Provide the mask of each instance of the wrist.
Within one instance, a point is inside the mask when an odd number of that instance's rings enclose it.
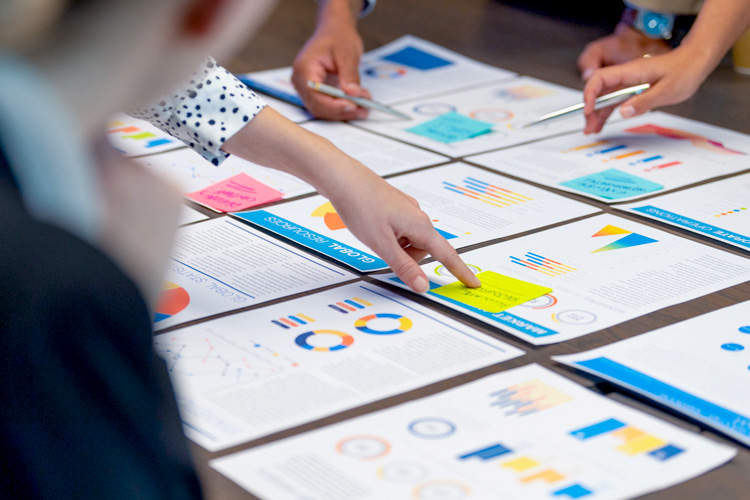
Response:
[[[700,73],[705,78],[712,72],[722,59],[724,53],[712,47],[694,40],[692,41],[687,37],[680,46],[673,50],[675,56],[684,60],[684,68],[692,68]]]
[[[321,28],[325,29],[356,28],[357,21],[361,10],[361,0],[327,0],[324,2],[320,0],[318,13],[316,21],[316,32]]]

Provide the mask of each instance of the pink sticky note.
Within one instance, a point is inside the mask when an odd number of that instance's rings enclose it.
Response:
[[[283,194],[243,173],[234,176],[195,192],[187,194],[190,199],[221,212],[231,212],[243,210],[282,199]]]

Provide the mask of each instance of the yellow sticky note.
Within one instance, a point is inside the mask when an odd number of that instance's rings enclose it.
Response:
[[[466,305],[491,313],[497,313],[547,294],[553,291],[552,289],[506,276],[490,271],[485,271],[476,275],[483,284],[480,288],[468,288],[460,282],[452,283],[432,290],[433,293],[446,297]]]

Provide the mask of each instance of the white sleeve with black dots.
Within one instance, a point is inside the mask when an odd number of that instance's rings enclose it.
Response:
[[[190,80],[178,88],[174,93],[164,97],[157,103],[129,112],[132,116],[146,120],[185,143],[217,166],[229,155],[220,149],[224,142],[240,130],[262,110],[266,104],[263,100],[224,68],[218,65],[213,58],[207,58],[203,66],[194,72]]]

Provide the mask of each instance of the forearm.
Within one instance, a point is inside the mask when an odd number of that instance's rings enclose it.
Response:
[[[693,57],[694,63],[700,65],[707,76],[716,67],[735,41],[750,25],[750,0],[706,0],[692,28],[681,45],[680,50],[689,52]]]
[[[328,140],[310,132],[288,120],[267,106],[249,123],[224,143],[222,149],[226,152],[258,164],[294,175],[315,187],[319,193],[330,199],[335,197],[336,193],[349,182],[353,182],[356,175],[362,182],[374,174],[362,164],[339,150]]]

